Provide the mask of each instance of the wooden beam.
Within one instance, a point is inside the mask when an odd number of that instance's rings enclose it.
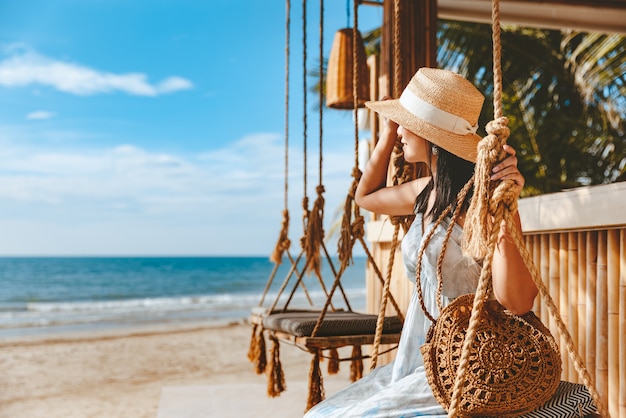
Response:
[[[622,1],[544,1],[526,0],[522,1],[502,0],[500,4],[500,16],[502,24],[511,24],[529,27],[563,30],[571,29],[586,32],[617,33],[626,34],[626,2]],[[491,0],[438,0],[438,17],[453,20],[488,23],[492,21],[491,12],[492,4]]]
[[[620,227],[626,224],[626,185],[626,181],[610,184],[576,188],[571,190],[522,199],[518,201],[520,215],[523,227],[524,233],[534,233],[552,231],[579,230],[587,230],[605,228]]]
[[[321,349],[340,348],[345,346],[362,345],[370,345],[374,343],[375,335],[371,334],[367,335],[338,336],[316,337],[299,337],[286,333],[278,331],[271,331],[280,341],[292,344],[296,346],[308,349]],[[400,338],[400,333],[395,334],[383,334],[381,338],[381,344],[395,344],[399,342]]]

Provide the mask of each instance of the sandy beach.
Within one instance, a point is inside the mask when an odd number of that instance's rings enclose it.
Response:
[[[251,325],[239,323],[226,325],[204,324],[137,329],[0,340],[0,418],[68,418],[72,417],[133,418],[154,417],[165,418],[246,416],[266,416],[258,411],[264,411],[275,418],[301,416],[306,400],[306,384],[311,356],[295,347],[282,345],[281,356],[288,390],[276,398],[268,398],[265,391],[266,376],[255,374],[246,356],[251,333]],[[337,375],[324,375],[327,395],[349,384],[349,364],[345,363]]]

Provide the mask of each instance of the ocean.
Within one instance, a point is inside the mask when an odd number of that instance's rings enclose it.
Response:
[[[242,321],[249,317],[252,309],[260,305],[262,296],[275,265],[264,257],[0,257],[0,337],[17,337],[136,326],[144,324],[157,325],[198,321],[211,321],[225,323]],[[365,304],[365,257],[355,257],[354,262],[342,276],[342,285],[354,310],[363,309]],[[273,303],[292,266],[286,258],[278,269],[262,306],[267,307]],[[321,307],[326,297],[315,274],[302,276],[310,297],[316,307]],[[288,307],[310,307],[304,291],[299,287]],[[334,279],[331,267],[324,259],[321,274],[329,290]],[[278,305],[282,307],[287,293],[295,286],[297,276],[294,272]],[[338,290],[334,299],[341,306]],[[339,262],[333,259],[333,266],[338,270]]]

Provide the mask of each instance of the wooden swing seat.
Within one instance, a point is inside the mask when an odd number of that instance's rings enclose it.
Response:
[[[319,310],[279,310],[264,315],[258,311],[252,313],[251,320],[253,324],[262,325],[264,329],[270,332],[279,339],[288,343],[308,349],[322,349],[339,348],[344,346],[369,345],[374,343],[377,320],[377,315],[346,311],[340,311],[326,312],[316,336],[311,337],[313,331],[321,313]],[[396,316],[385,317],[381,344],[395,344],[399,342],[402,325],[400,318]]]

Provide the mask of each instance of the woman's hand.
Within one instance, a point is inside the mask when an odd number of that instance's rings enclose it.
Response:
[[[516,193],[519,196],[525,184],[525,180],[517,166],[516,150],[508,144],[503,145],[503,149],[507,155],[503,160],[493,167],[491,179],[493,181],[512,180],[514,184]]]
[[[384,117],[383,120],[383,126],[382,135],[389,135],[397,137],[398,124],[386,117]],[[381,100],[390,100],[393,99],[389,96],[383,96]]]

